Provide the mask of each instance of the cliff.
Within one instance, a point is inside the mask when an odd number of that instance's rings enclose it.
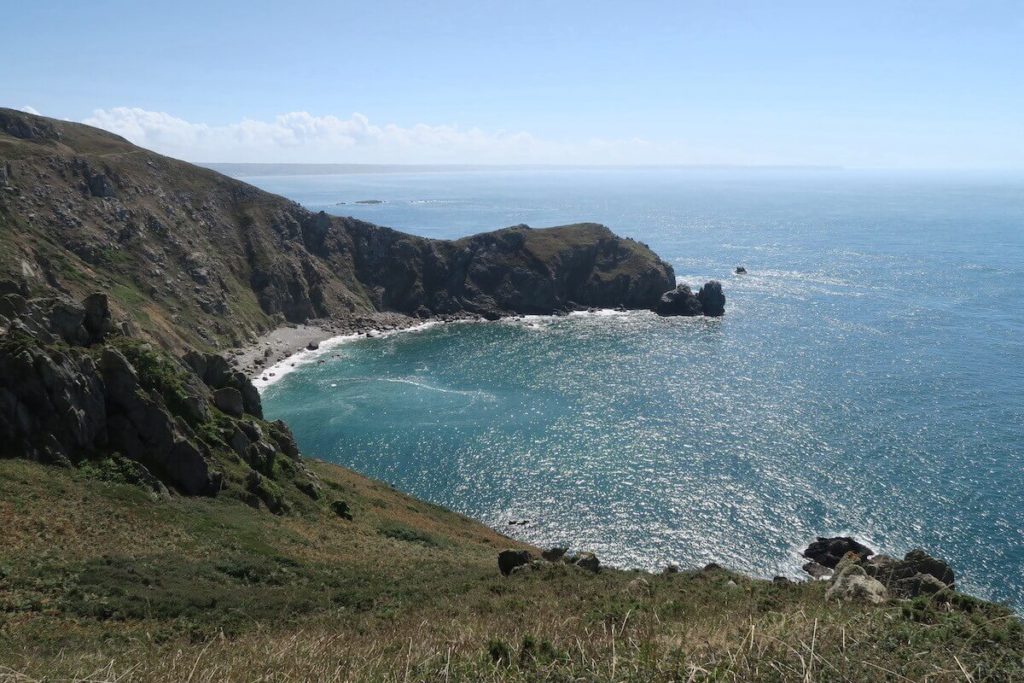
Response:
[[[585,224],[540,230],[519,226],[454,241],[429,240],[351,219],[310,212],[295,203],[217,173],[138,148],[120,137],[89,127],[0,108],[0,279],[24,280],[33,294],[58,291],[77,299],[98,290],[107,292],[115,317],[128,317],[141,333],[168,348],[238,346],[282,322],[337,317],[383,310],[423,315],[469,312],[491,316],[512,313],[549,313],[580,307],[652,308],[675,285],[673,269],[642,244],[616,236],[604,226]]]
[[[656,308],[660,314],[719,315],[725,307],[720,285],[674,289],[673,271],[646,247],[591,223],[544,230],[515,227],[453,241],[427,240],[357,221],[318,214],[224,176],[136,148],[119,137],[77,125],[0,109],[0,624],[0,681],[55,680],[138,681],[303,680],[735,681],[1020,680],[1024,677],[1024,628],[1009,609],[955,592],[952,567],[918,551],[893,559],[846,538],[820,538],[805,551],[807,571],[828,581],[758,580],[712,565],[648,573],[603,567],[584,547],[540,552],[448,510],[403,495],[382,483],[300,454],[286,424],[264,420],[258,392],[213,349],[242,342],[282,322],[395,310],[410,314],[550,312],[585,306]]]

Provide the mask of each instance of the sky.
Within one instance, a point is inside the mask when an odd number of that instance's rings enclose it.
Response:
[[[185,0],[175,2],[12,0],[0,28],[0,105],[100,126],[162,153],[197,162],[677,164],[814,165],[892,168],[1024,168],[1024,1],[947,0],[905,1],[676,0],[669,2],[483,0],[415,2],[389,0],[284,2]]]

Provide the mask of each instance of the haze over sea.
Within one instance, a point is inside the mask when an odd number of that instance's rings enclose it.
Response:
[[[519,223],[540,227],[592,220],[649,244],[691,285],[722,279],[728,301],[724,319],[659,318],[647,312],[450,325],[344,344],[321,355],[327,363],[302,365],[264,391],[265,413],[290,423],[304,452],[343,464],[539,545],[563,544],[596,552],[606,564],[657,570],[669,563],[691,568],[713,561],[753,575],[801,577],[799,551],[817,534],[851,534],[893,555],[918,546],[953,563],[962,589],[1024,609],[1024,181],[1019,175],[828,171],[651,169],[265,176],[245,180],[306,205],[431,237],[450,238]],[[731,274],[742,263],[748,275]]]

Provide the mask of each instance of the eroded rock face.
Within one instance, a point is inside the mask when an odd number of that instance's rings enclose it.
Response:
[[[244,412],[244,406],[241,393],[236,389],[232,387],[223,387],[214,391],[213,398],[214,402],[218,409],[229,415],[236,417],[241,417]]]
[[[259,423],[259,395],[244,376],[231,370],[220,356],[194,355],[187,366],[144,342],[114,335],[105,295],[92,295],[81,304],[61,299],[26,299],[12,292],[0,298],[9,304],[0,332],[0,457],[19,457],[71,466],[96,457],[113,459],[127,478],[159,494],[168,487],[187,495],[216,495],[225,485],[223,458],[250,466],[242,498],[280,514],[290,507],[271,477],[289,471],[298,491],[315,489],[313,478],[302,466],[293,435],[284,423]],[[204,382],[204,378],[225,384],[214,391]],[[213,420],[211,403],[226,413]],[[279,458],[288,464],[283,468],[274,468]]]
[[[241,401],[241,412],[263,418],[262,404],[259,392],[246,375],[233,369],[227,359],[218,354],[206,354],[192,350],[186,353],[182,360],[208,387],[216,391],[230,389],[238,393]],[[232,410],[236,409],[234,395],[224,391],[222,401],[230,401]],[[228,413],[238,416],[242,413]],[[221,410],[228,411],[218,405]]]

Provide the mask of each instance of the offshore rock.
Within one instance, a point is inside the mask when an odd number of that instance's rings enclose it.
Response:
[[[819,537],[803,551],[803,556],[825,567],[834,569],[848,552],[852,552],[864,559],[874,554],[874,551],[850,537]]]
[[[664,293],[660,298],[653,311],[660,316],[694,316],[701,315],[703,311],[700,300],[695,296],[688,285],[680,284],[674,289]]]
[[[724,315],[726,298],[723,292],[721,283],[717,281],[709,281],[702,286],[697,295],[697,297],[701,304],[703,315],[711,317],[718,317]]]

